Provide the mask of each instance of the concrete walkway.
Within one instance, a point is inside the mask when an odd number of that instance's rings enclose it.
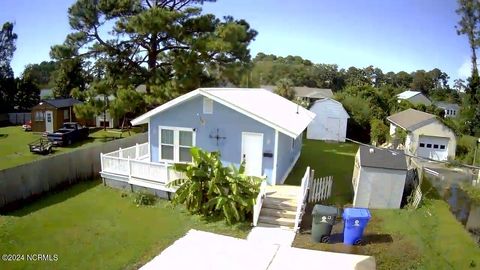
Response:
[[[265,244],[284,246],[290,247],[292,244],[295,237],[295,234],[293,230],[288,230],[280,228],[270,227],[264,227],[258,226],[253,228],[247,237],[247,240],[251,242]]]
[[[375,261],[373,257],[365,256],[300,249],[276,244],[268,244],[225,236],[202,231],[190,230],[185,236],[179,239],[148,263],[141,268],[142,270],[171,269],[222,270],[226,269],[235,270],[247,269],[252,270],[270,270],[313,269],[321,269],[325,268],[366,270],[375,269]]]

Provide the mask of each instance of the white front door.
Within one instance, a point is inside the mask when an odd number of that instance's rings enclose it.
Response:
[[[53,112],[51,111],[46,111],[45,114],[45,128],[47,132],[53,132]]]
[[[262,170],[263,148],[263,134],[259,133],[242,132],[242,158],[245,162],[245,171],[246,175],[257,176],[262,176]]]

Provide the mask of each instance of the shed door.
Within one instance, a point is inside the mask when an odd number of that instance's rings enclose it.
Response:
[[[442,137],[424,136],[420,136],[419,141],[417,148],[417,154],[418,156],[432,159],[437,160],[447,160],[448,154],[448,148],[449,138]]]
[[[242,158],[245,162],[245,174],[253,176],[262,176],[263,142],[263,134],[258,133],[242,132]]]
[[[330,140],[339,141],[340,139],[340,120],[339,118],[327,117],[325,125],[326,125],[325,130],[326,128],[326,140]]]
[[[48,132],[53,132],[53,112],[51,111],[46,111],[45,114],[45,130]]]

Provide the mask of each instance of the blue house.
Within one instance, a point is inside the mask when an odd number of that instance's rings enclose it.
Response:
[[[238,165],[244,160],[246,173],[250,175],[266,177],[269,185],[282,184],[299,157],[302,145],[302,136],[303,132],[316,115],[293,102],[264,89],[240,88],[199,88],[166,103],[146,113],[131,121],[132,125],[148,124],[148,143],[135,151],[145,153],[129,156],[129,160],[141,160],[157,166],[191,161],[190,147],[195,146],[208,151],[220,151],[222,163]],[[153,179],[154,175],[147,177],[139,177],[138,172],[133,181],[140,179]],[[102,163],[102,174],[108,174],[108,169]],[[165,171],[166,177],[172,177],[172,172]],[[132,181],[131,175],[128,181]],[[132,166],[131,172],[135,171]],[[115,173],[115,168],[111,172]]]

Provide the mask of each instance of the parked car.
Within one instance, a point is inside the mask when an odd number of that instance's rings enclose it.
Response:
[[[83,140],[88,138],[89,132],[88,128],[81,125],[75,122],[65,122],[62,127],[56,131],[52,133],[47,133],[47,137],[49,141],[51,141],[54,145],[59,146],[63,146],[70,145],[75,142]]]
[[[25,131],[32,131],[32,124],[31,120],[27,122],[23,125],[22,124],[22,129]]]

